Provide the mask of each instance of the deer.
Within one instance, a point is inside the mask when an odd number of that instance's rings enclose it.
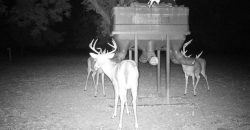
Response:
[[[157,5],[158,4],[160,3],[160,0],[149,0],[147,4],[148,4],[149,7],[153,7],[152,6],[155,1]]]
[[[84,91],[88,90],[87,89],[88,79],[90,75],[91,71],[92,73],[92,77],[94,84],[95,88],[95,92],[94,96],[97,97],[97,90],[99,79],[99,75],[101,75],[102,79],[102,85],[104,98],[106,96],[104,82],[104,76],[105,76],[102,70],[102,69],[95,70],[94,67],[95,61],[96,60],[91,57],[89,57],[87,61],[88,66],[87,70],[88,72],[86,81]],[[96,77],[96,82],[95,79],[95,75]]]
[[[199,54],[195,56],[197,57],[193,58],[194,60],[192,64],[193,65],[186,65],[182,64],[182,68],[185,75],[185,90],[184,95],[188,94],[187,93],[188,77],[191,76],[192,78],[193,84],[193,88],[194,96],[196,96],[196,88],[198,83],[200,79],[200,75],[201,73],[204,78],[205,78],[207,86],[207,89],[210,90],[210,89],[207,78],[206,71],[206,60],[202,58],[200,58],[200,57],[203,52],[203,51]],[[190,44],[192,40],[188,41],[190,42],[186,42],[183,46],[183,50],[182,48],[181,52],[185,58],[190,58],[191,56],[192,55],[187,56],[187,54],[186,56],[187,50],[184,49]],[[195,77],[196,79],[196,84],[195,81]]]
[[[135,61],[131,60],[124,60],[120,62],[116,62],[111,59],[114,57],[117,46],[116,42],[112,39],[112,44],[108,43],[107,44],[112,47],[112,51],[108,52],[101,53],[101,52],[96,50],[95,48],[95,44],[91,43],[90,48],[96,53],[89,53],[92,58],[96,59],[96,63],[95,63],[94,67],[97,71],[100,67],[103,71],[112,82],[114,89],[115,97],[114,108],[114,112],[112,116],[112,119],[116,117],[117,113],[118,98],[120,98],[121,103],[121,107],[119,125],[118,129],[122,129],[122,120],[123,118],[124,104],[126,107],[127,114],[129,114],[128,106],[127,101],[127,90],[130,89],[132,94],[132,102],[134,114],[135,124],[135,128],[137,129],[138,127],[136,107],[137,95],[138,85],[139,73],[137,65]]]
[[[92,77],[94,84],[95,88],[95,92],[94,96],[97,97],[97,90],[99,79],[99,75],[101,75],[102,79],[102,85],[104,98],[106,96],[104,82],[104,75],[105,77],[104,73],[101,68],[100,68],[96,70],[94,69],[95,59],[90,56],[87,60],[87,66],[88,64],[87,72],[88,72],[86,81],[84,89],[85,92],[87,89],[88,80],[91,72],[92,72]],[[95,80],[95,75],[97,78],[96,83]],[[96,48],[99,49],[101,51],[102,51],[101,48]],[[95,44],[98,40],[98,38],[95,42]],[[93,43],[94,41],[93,39],[91,43]]]

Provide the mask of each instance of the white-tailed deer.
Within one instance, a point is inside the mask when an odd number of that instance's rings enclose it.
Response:
[[[102,85],[103,91],[103,95],[106,96],[105,92],[104,81],[104,76],[105,76],[101,68],[97,70],[94,69],[95,59],[91,57],[89,57],[87,61],[88,69],[87,67],[87,72],[88,72],[86,81],[84,91],[88,90],[87,89],[88,78],[89,78],[91,71],[92,73],[92,78],[94,83],[95,89],[95,93],[94,95],[96,98],[97,94],[97,89],[99,80],[99,76],[101,73],[102,79]],[[95,76],[97,77],[96,82],[95,80]]]
[[[202,58],[200,58],[200,57],[203,52],[201,52],[201,53],[194,58],[193,57],[194,61],[193,65],[186,65],[182,64],[182,68],[185,74],[185,90],[184,94],[186,95],[187,92],[188,78],[190,76],[192,77],[193,85],[193,90],[195,97],[196,95],[196,88],[198,83],[200,79],[200,73],[202,74],[206,81],[208,90],[210,89],[209,86],[206,73],[206,60]],[[190,42],[185,43],[182,50],[181,49],[181,53],[187,58],[190,58],[191,55],[187,56],[186,53],[187,51],[185,49],[191,42],[193,40],[188,41]],[[196,84],[195,81],[195,76],[196,78]]]
[[[123,128],[122,127],[122,122],[124,107],[125,104],[128,115],[129,113],[127,102],[127,89],[131,89],[133,99],[132,101],[134,114],[135,122],[135,128],[137,129],[138,127],[136,109],[137,91],[139,74],[137,66],[134,60],[124,60],[119,63],[117,63],[111,60],[115,54],[116,48],[117,50],[117,45],[114,40],[112,41],[113,45],[109,43],[108,44],[114,49],[110,52],[107,52],[101,53],[97,51],[96,52],[95,45],[91,45],[94,43],[91,43],[90,48],[96,53],[90,53],[91,57],[96,58],[95,69],[101,68],[108,77],[109,77],[113,84],[115,93],[115,101],[114,112],[112,118],[113,118],[117,115],[117,111],[118,99],[120,96],[121,104],[121,108],[119,125],[119,129]]]
[[[160,3],[160,0],[149,0],[147,4],[148,4],[149,7],[153,7],[152,6],[155,1],[157,5],[158,4]]]

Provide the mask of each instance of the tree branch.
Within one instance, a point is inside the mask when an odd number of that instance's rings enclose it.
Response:
[[[110,15],[109,17],[108,13],[106,13],[104,9],[98,4],[97,0],[88,0],[88,1],[94,8],[97,13],[101,15],[106,23],[110,25],[111,24]]]

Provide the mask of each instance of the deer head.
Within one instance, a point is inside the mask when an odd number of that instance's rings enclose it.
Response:
[[[91,57],[92,57],[97,60],[96,61],[96,62],[94,66],[96,70],[97,69],[101,67],[99,66],[101,66],[111,59],[112,58],[113,58],[115,54],[114,52],[116,51],[117,47],[117,46],[116,42],[112,39],[112,43],[114,44],[106,43],[114,49],[110,52],[106,51],[105,49],[103,52],[101,48],[96,48],[100,50],[98,52],[95,48],[95,46],[97,39],[94,43],[93,45],[93,39],[92,41],[89,45],[90,49],[94,51],[96,53],[89,53]]]

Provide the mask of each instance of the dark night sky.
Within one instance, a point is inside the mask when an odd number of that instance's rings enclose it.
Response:
[[[198,42],[204,46],[212,49],[227,50],[233,51],[234,48],[239,50],[244,49],[248,46],[247,36],[249,33],[249,20],[250,16],[247,12],[247,7],[242,6],[242,3],[235,3],[235,1],[226,1],[222,0],[218,1],[212,0],[208,1],[208,0],[199,1],[195,0],[193,1],[186,1],[186,5],[190,8],[190,28],[192,35],[196,40],[197,37]]]

